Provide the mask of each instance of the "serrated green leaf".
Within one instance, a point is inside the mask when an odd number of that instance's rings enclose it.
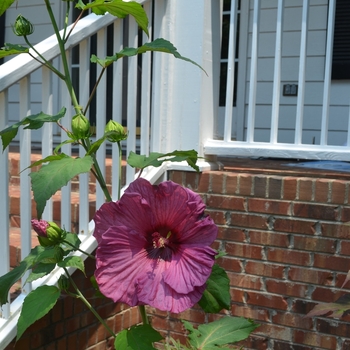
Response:
[[[134,1],[127,2],[122,0],[96,0],[84,5],[83,1],[79,0],[77,7],[84,10],[91,9],[95,14],[99,15],[103,15],[108,12],[108,13],[119,18],[125,18],[128,14],[134,17],[139,27],[148,35],[148,18],[146,13],[142,6],[138,3]]]
[[[48,115],[42,112],[38,114],[28,116],[24,118],[19,122],[12,125],[5,129],[0,131],[0,135],[2,140],[3,146],[4,151],[14,137],[17,135],[18,129],[21,126],[25,126],[24,129],[38,129],[42,127],[44,123],[49,122],[56,122],[62,118],[65,115],[66,109],[62,108],[58,114],[54,115]]]
[[[48,246],[50,247],[45,247],[45,250],[40,253],[37,257],[35,261],[35,263],[51,264],[55,264],[59,262],[63,259],[63,251],[61,247],[57,246]]]
[[[25,273],[27,270],[31,269],[37,258],[45,249],[44,247],[38,246],[31,250],[30,254],[22,261],[21,261],[20,265],[14,268],[6,274],[0,277],[0,305],[6,304],[8,296],[10,289]]]
[[[185,327],[189,332],[188,338],[190,343],[195,349],[210,350],[220,349],[224,345],[238,342],[247,338],[259,325],[250,320],[244,318],[232,317],[225,317],[210,323],[198,326],[197,330],[188,321],[182,321]]]
[[[87,153],[87,155],[95,154],[101,145],[105,140],[106,139],[106,135],[103,136],[103,137],[99,139],[92,143],[91,147],[90,148]]]
[[[212,270],[211,274],[206,282],[207,286],[202,296],[202,297],[198,303],[205,312],[212,313],[217,313],[223,309],[230,309],[231,296],[230,295],[230,282],[225,270],[217,264],[214,264]]]
[[[0,3],[0,16],[12,5],[15,0],[2,0]]]
[[[47,275],[51,273],[55,267],[57,265],[54,263],[39,263],[35,265],[32,270],[26,281],[26,283],[30,283],[31,282]]]
[[[151,42],[145,44],[137,48],[125,48],[119,52],[112,56],[108,56],[104,59],[99,58],[93,54],[91,58],[91,62],[96,63],[100,65],[105,68],[114,62],[121,58],[125,57],[129,57],[148,52],[159,52],[171,54],[176,58],[192,63],[198,67],[206,73],[204,69],[200,65],[188,58],[183,56],[178,52],[176,47],[169,41],[162,38],[158,38]]]
[[[58,154],[50,155],[46,157],[45,158],[32,163],[30,166],[30,168],[33,167],[41,165],[41,164],[50,162],[60,160],[64,158],[70,157],[69,156],[63,153]]]
[[[92,158],[89,155],[82,158],[72,158],[67,156],[59,160],[52,161],[48,164],[41,167],[38,172],[34,172],[30,173],[32,184],[32,188],[34,195],[34,199],[36,203],[37,215],[38,219],[40,219],[46,205],[46,201],[70,180],[75,176],[79,174],[89,172],[92,166],[93,162]]]
[[[67,257],[62,261],[58,263],[58,266],[63,268],[64,266],[65,268],[72,267],[77,268],[85,274],[85,269],[83,260],[79,257],[75,256],[69,256],[71,257]]]
[[[136,168],[143,169],[149,166],[159,167],[163,162],[168,161],[176,162],[187,161],[188,165],[189,165],[197,171],[199,171],[199,167],[196,164],[198,158],[198,154],[195,150],[183,151],[178,151],[176,150],[172,152],[165,154],[153,152],[148,156],[143,155],[139,155],[131,151],[127,160],[127,163],[132,167]]]
[[[60,291],[57,287],[53,286],[48,286],[44,285],[39,287],[28,294],[24,301],[19,319],[17,325],[17,335],[16,340],[18,340],[22,335],[27,328],[36,321],[44,316],[53,308],[57,301],[60,295]]]
[[[78,249],[81,243],[81,242],[77,234],[68,232],[66,232],[66,235],[64,241],[61,245],[61,246],[67,253]]]
[[[27,53],[29,52],[29,48],[21,46],[22,45],[15,45],[7,43],[5,43],[3,48],[0,49],[0,59],[11,55],[19,54],[23,53]],[[0,1],[0,5],[1,7],[1,3]]]
[[[148,324],[144,325],[132,326],[129,330],[124,330],[118,334],[115,340],[115,345],[114,343],[116,349],[131,350],[156,350],[151,343],[159,341],[163,339],[159,332],[152,328],[152,326]]]

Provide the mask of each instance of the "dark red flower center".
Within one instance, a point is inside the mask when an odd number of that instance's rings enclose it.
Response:
[[[167,261],[171,261],[172,253],[171,244],[170,239],[171,233],[172,234],[170,230],[165,237],[158,232],[154,232],[151,236],[152,240],[151,241],[152,246],[148,245],[146,249],[148,253],[148,257],[152,259],[159,259]]]

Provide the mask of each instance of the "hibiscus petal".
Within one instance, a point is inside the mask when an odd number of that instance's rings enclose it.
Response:
[[[155,223],[158,227],[177,228],[177,230],[181,230],[183,225],[194,224],[204,212],[205,206],[199,195],[171,181],[163,182],[156,186],[151,185],[147,180],[140,178],[131,183],[125,193],[139,193],[144,198],[145,198],[152,209],[153,214],[155,218]]]
[[[106,231],[112,226],[127,226],[130,230],[134,230],[141,233],[149,232],[154,229],[154,221],[152,213],[152,209],[147,202],[140,195],[133,193],[135,194],[124,194],[119,202],[109,202],[102,205],[100,209],[96,212],[94,217],[95,225],[94,235],[98,242],[100,242],[102,235]]]
[[[145,264],[149,261],[143,248],[145,244],[145,238],[137,233],[132,231],[125,227],[110,227],[103,235],[96,252],[96,259],[97,261],[95,274],[96,280],[102,293],[116,302],[118,301],[126,303],[131,306],[138,305],[138,300],[136,292],[136,282],[138,275],[144,273]]]
[[[189,293],[195,290],[196,288],[205,284],[211,273],[215,258],[216,252],[215,250],[209,247],[196,247],[186,248],[181,245],[181,249],[177,253],[173,255],[169,268],[165,270],[163,275],[165,283],[167,284],[178,293],[183,294]]]
[[[156,270],[142,275],[138,280],[137,294],[140,302],[163,311],[169,311],[175,313],[179,313],[191,307],[199,301],[206,287],[205,285],[196,287],[191,293],[182,294],[177,292],[164,282],[162,273],[166,268],[167,262],[162,261],[158,263]]]
[[[182,244],[190,245],[192,244],[196,246],[208,246],[212,244],[215,240],[217,236],[218,229],[213,220],[208,216],[200,220],[196,221],[196,223],[186,224],[182,229],[182,231],[177,234],[177,243]]]

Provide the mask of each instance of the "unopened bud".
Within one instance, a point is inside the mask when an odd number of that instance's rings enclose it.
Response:
[[[90,124],[88,120],[85,116],[81,114],[76,114],[72,119],[72,123],[71,123],[73,135],[74,139],[78,140],[79,139],[85,139],[90,137],[91,136],[90,129]]]
[[[60,289],[65,291],[69,289],[70,283],[69,279],[66,276],[62,275],[61,275],[58,281],[58,286]]]
[[[106,137],[108,141],[112,142],[112,143],[121,141],[127,139],[127,134],[125,131],[123,126],[117,122],[113,120],[110,120],[107,124],[105,128],[105,134],[109,134]]]
[[[64,240],[66,234],[65,231],[60,228],[56,223],[52,222],[48,222],[44,220],[38,220],[34,219],[30,221],[34,230],[38,235],[39,244],[45,247],[52,246],[59,244]]]
[[[33,33],[34,32],[34,28],[30,21],[21,15],[18,15],[13,26],[13,32],[18,36],[27,36]]]

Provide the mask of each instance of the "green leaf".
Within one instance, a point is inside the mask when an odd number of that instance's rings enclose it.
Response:
[[[247,338],[259,325],[250,320],[236,317],[225,317],[210,323],[198,326],[198,329],[195,329],[192,324],[186,321],[182,321],[185,327],[189,332],[188,338],[190,343],[195,349],[208,350],[213,350],[218,349],[227,344],[238,342]]]
[[[32,184],[32,188],[36,204],[37,216],[40,219],[46,205],[46,201],[70,180],[75,176],[79,174],[89,172],[92,166],[93,162],[92,158],[89,155],[82,158],[72,158],[67,156],[58,160],[52,161],[48,164],[41,167],[38,172],[34,172],[30,173]]]
[[[72,267],[76,268],[83,272],[85,275],[85,269],[83,260],[79,257],[75,256],[69,256],[71,257],[66,257],[63,261],[59,262],[58,265],[60,267],[66,267],[64,268]]]
[[[0,16],[10,7],[15,0],[1,0],[0,3]]]
[[[90,278],[90,282],[91,282],[93,289],[94,287],[95,292],[94,296],[100,298],[106,298],[101,292],[99,288],[99,286],[94,275],[93,274]]]
[[[29,52],[29,48],[19,45],[15,45],[7,43],[6,42],[4,47],[0,49],[0,59],[11,55],[19,54],[23,53],[27,53]],[[0,5],[1,7],[1,3]]]
[[[87,153],[87,155],[95,154],[101,145],[105,140],[106,139],[106,135],[103,136],[103,137],[99,139],[92,143]]]
[[[155,329],[154,330],[150,324],[146,324],[144,325],[132,326],[129,330],[124,330],[118,334],[115,340],[115,349],[132,350],[153,350],[155,349],[152,344],[154,342],[161,341],[162,337]]]
[[[340,318],[341,317],[349,312],[350,308],[350,294],[348,293],[343,295],[334,302],[332,303],[321,303],[316,305],[305,317],[309,317],[326,315],[330,317]]]
[[[64,250],[68,252],[77,250],[79,247],[81,243],[81,242],[77,234],[68,232],[67,231],[64,241],[61,246],[62,246]],[[63,243],[65,242],[68,242],[68,244]],[[74,248],[72,247],[73,245],[74,247]]]
[[[56,264],[54,263],[39,263],[33,267],[32,271],[28,277],[26,281],[26,283],[28,283],[38,279],[47,275],[51,273],[56,266]]]
[[[199,65],[195,62],[186,57],[183,56],[178,52],[176,47],[169,41],[162,38],[159,38],[151,42],[145,44],[137,48],[125,48],[119,52],[112,56],[108,56],[104,59],[101,59],[92,54],[91,62],[100,64],[104,69],[114,62],[121,58],[134,56],[140,54],[151,51],[154,52],[161,52],[165,53],[172,54],[177,58],[191,63],[195,65],[201,69],[206,73],[204,69]]]
[[[8,296],[10,289],[25,273],[27,270],[31,269],[37,258],[45,249],[44,247],[38,246],[31,250],[30,254],[22,261],[21,261],[20,265],[16,267],[6,274],[0,277],[0,305],[6,304]]]
[[[217,264],[213,264],[212,272],[206,283],[207,285],[206,289],[203,294],[202,297],[198,303],[205,312],[212,313],[217,313],[223,309],[230,309],[231,296],[230,295],[230,282],[225,270]]]
[[[44,248],[46,249],[40,253],[37,257],[35,261],[35,263],[51,264],[55,264],[63,260],[63,251],[61,247],[57,246],[49,246]]]
[[[107,12],[114,16],[120,18],[124,18],[128,15],[133,16],[141,29],[148,35],[148,18],[142,6],[138,3],[134,1],[127,2],[122,0],[96,0],[84,5],[83,1],[79,0],[78,4],[75,6],[84,10],[91,9],[95,14],[99,15],[103,15]]]
[[[25,129],[40,129],[44,123],[49,122],[56,122],[62,118],[65,115],[66,109],[62,108],[58,114],[54,115],[48,115],[42,112],[38,114],[28,116],[21,120],[20,122],[16,123],[1,131],[0,130],[0,135],[2,140],[3,146],[4,151],[14,137],[17,135],[18,129],[21,126],[25,126]]]
[[[29,168],[41,165],[41,164],[46,163],[53,161],[62,160],[60,159],[70,157],[63,153],[59,153],[61,154],[50,155],[46,157],[45,158],[32,163],[29,167]]]
[[[17,335],[16,340],[18,340],[22,335],[27,328],[36,321],[44,316],[53,308],[57,301],[60,295],[60,291],[57,287],[53,286],[48,286],[44,285],[44,286],[39,287],[28,294],[23,303],[22,309],[17,325]]]
[[[176,162],[187,161],[188,165],[195,169],[197,171],[199,171],[199,167],[196,164],[198,157],[196,150],[182,151],[176,151],[165,154],[153,152],[148,157],[144,155],[139,155],[131,151],[127,160],[127,163],[132,167],[136,168],[143,169],[149,166],[159,167],[163,162],[168,161]]]

